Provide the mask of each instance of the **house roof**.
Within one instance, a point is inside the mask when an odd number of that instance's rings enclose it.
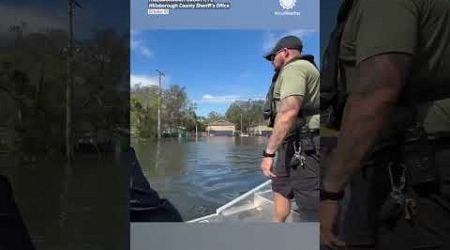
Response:
[[[267,126],[267,124],[262,124],[264,125],[255,125],[248,128],[250,129],[253,130],[251,129],[266,131],[271,131],[274,129],[272,128]]]
[[[236,125],[228,121],[224,120],[218,120],[213,122],[212,122],[207,125],[212,126],[233,126]]]
[[[259,127],[260,126],[267,127],[267,123],[265,122],[261,123],[251,124],[250,125],[249,127],[253,128],[254,127]]]

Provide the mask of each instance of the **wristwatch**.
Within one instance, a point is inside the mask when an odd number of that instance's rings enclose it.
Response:
[[[269,157],[271,158],[275,157],[275,153],[271,154],[268,153],[264,150],[262,154],[263,157]]]
[[[326,200],[337,201],[341,200],[344,196],[344,191],[336,192],[329,192],[323,189],[320,189],[320,200],[322,201]]]

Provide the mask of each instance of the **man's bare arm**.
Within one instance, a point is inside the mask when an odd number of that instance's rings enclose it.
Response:
[[[266,151],[268,153],[274,153],[282,142],[292,127],[295,123],[299,112],[302,105],[303,100],[302,96],[289,96],[283,99],[282,99],[278,113],[277,113],[273,129],[272,134],[269,139],[268,146],[267,144]]]
[[[366,59],[359,64],[358,71],[358,82],[349,97],[346,105],[337,147],[332,157],[330,166],[324,182],[324,187],[327,191],[338,192],[343,190],[354,172],[360,169],[362,160],[367,154],[379,133],[385,124],[389,113],[396,104],[408,76],[411,59],[411,56],[404,54],[383,54]]]

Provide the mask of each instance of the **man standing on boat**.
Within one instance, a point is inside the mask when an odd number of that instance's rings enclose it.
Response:
[[[275,71],[266,101],[265,115],[269,120],[269,126],[273,127],[272,134],[263,153],[261,168],[265,176],[272,179],[272,187],[274,194],[274,222],[284,222],[291,212],[291,201],[294,197],[300,213],[300,221],[318,221],[319,187],[320,162],[319,157],[319,132],[320,126],[319,103],[319,72],[315,66],[313,56],[301,56],[303,46],[301,40],[294,36],[287,36],[280,39],[271,51],[264,57],[271,62]]]

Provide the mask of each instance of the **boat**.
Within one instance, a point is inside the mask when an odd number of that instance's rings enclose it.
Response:
[[[268,180],[224,205],[218,208],[215,213],[188,221],[186,223],[211,223],[234,222],[272,222],[273,206],[273,193],[271,189],[271,180]],[[294,201],[293,203],[292,201],[291,212],[286,221],[287,222],[300,222],[300,214],[296,211],[297,207]]]

